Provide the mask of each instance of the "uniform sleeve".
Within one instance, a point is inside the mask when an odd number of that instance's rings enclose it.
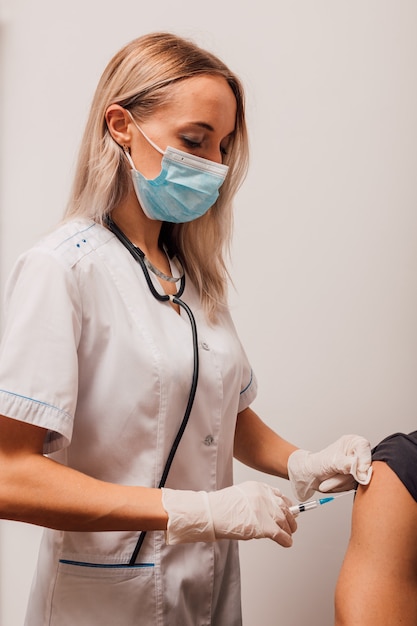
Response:
[[[240,351],[241,370],[241,378],[239,398],[238,409],[239,413],[250,406],[256,398],[258,389],[257,379],[238,334],[237,330],[229,310],[226,311],[227,320],[227,324],[231,333],[234,335],[238,343]]]
[[[239,402],[239,406],[238,413],[249,407],[253,402],[256,397],[257,393],[257,380],[255,375],[244,353],[245,365],[244,370],[244,374],[242,382],[242,388],[240,392]]]
[[[78,366],[77,351],[81,330],[81,306],[78,288],[72,268],[66,266],[51,252],[36,247],[18,259],[8,282],[6,290],[6,320],[0,348],[0,414],[48,429],[44,447],[45,454],[67,445],[71,439],[78,387]]]

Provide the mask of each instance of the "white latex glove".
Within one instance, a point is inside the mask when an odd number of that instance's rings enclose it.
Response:
[[[288,460],[288,473],[294,493],[300,501],[308,500],[315,491],[328,492],[346,491],[355,488],[356,483],[368,484],[371,478],[372,469],[371,464],[371,447],[369,442],[362,437],[355,435],[345,435],[323,450],[316,453],[299,449],[292,453]]]
[[[170,545],[191,542],[208,542],[224,538],[246,540],[256,538],[269,538],[287,548],[292,545],[292,534],[297,527],[294,517],[287,508],[293,503],[277,489],[263,483],[250,481],[212,492],[175,490],[166,488],[162,488],[162,504],[168,515],[168,525],[166,533],[166,543]]]

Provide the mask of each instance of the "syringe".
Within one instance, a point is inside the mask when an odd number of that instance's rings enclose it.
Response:
[[[295,505],[289,507],[289,511],[295,516],[303,512],[314,509],[322,505],[334,500],[336,498],[348,495],[355,490],[352,490],[347,492],[341,493],[334,496],[330,496],[302,503]]]

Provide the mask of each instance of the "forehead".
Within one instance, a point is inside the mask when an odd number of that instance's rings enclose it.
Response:
[[[234,130],[236,117],[237,105],[235,96],[226,79],[220,76],[202,75],[186,79],[172,85],[168,99],[161,108],[160,113],[173,115],[184,120],[206,122],[214,127],[227,128],[226,135]]]

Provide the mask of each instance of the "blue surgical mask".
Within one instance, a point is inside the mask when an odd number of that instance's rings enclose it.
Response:
[[[168,146],[164,153],[143,131],[128,112],[134,124],[149,143],[159,152],[163,155],[160,174],[155,179],[147,179],[136,169],[129,153],[125,149],[125,154],[132,168],[132,179],[137,197],[144,212],[150,219],[176,223],[183,223],[191,221],[205,214],[218,198],[219,190],[225,179],[228,170],[228,166],[211,161]]]

